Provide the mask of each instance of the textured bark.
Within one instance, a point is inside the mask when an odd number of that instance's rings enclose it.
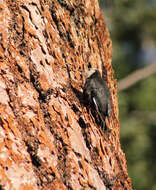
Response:
[[[120,147],[119,134],[118,105],[117,97],[116,82],[113,78],[113,72],[111,64],[111,41],[102,15],[97,0],[88,0],[84,1],[78,0],[20,0],[16,1],[2,0],[0,2],[0,189],[28,189],[46,189],[59,190],[72,189],[76,190],[85,189],[95,189],[99,190],[110,189],[131,189],[131,182],[128,176],[125,156]],[[84,79],[80,71],[88,69],[88,64],[99,69],[106,77],[111,94],[112,114],[110,121],[106,120],[111,132],[109,134],[105,134],[101,127],[97,125],[94,118],[91,114],[80,102],[77,92],[81,93],[84,83]],[[66,68],[68,62],[71,71],[72,85],[79,92],[73,91],[69,84],[68,74]]]

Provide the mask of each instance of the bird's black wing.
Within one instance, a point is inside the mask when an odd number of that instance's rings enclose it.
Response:
[[[104,119],[102,114],[101,113],[99,109],[99,107],[95,98],[93,96],[93,101],[96,111],[100,118],[102,122],[103,129],[106,130],[105,119]]]

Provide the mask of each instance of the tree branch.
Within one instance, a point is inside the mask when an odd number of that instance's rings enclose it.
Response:
[[[126,89],[133,85],[139,81],[145,78],[146,78],[156,72],[156,62],[153,62],[153,63],[149,65],[142,69],[140,69],[129,75],[125,78],[119,81],[118,84],[118,91],[121,91]]]

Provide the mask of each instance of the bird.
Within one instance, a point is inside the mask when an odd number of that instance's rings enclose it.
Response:
[[[105,123],[105,119],[106,117],[110,118],[111,114],[111,107],[110,92],[105,79],[103,78],[98,70],[94,68],[89,68],[88,70],[84,72],[84,73],[86,80],[83,89],[83,95],[84,103],[88,106],[92,108],[90,109],[96,110],[96,111],[100,118],[102,122],[102,125],[105,132],[107,128],[107,127]]]

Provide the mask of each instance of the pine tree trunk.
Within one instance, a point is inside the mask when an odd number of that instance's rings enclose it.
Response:
[[[0,3],[0,189],[14,190],[33,189],[71,190],[94,189],[98,190],[111,189],[117,190],[124,189],[131,189],[131,182],[128,176],[125,156],[120,147],[119,134],[118,105],[117,96],[116,82],[113,78],[113,72],[111,64],[111,40],[98,4],[98,0],[88,0],[84,1],[78,0],[33,0],[24,0],[13,1],[1,0]],[[84,81],[81,70],[87,70],[89,65],[99,69],[106,77],[111,94],[111,100],[112,114],[110,120],[107,120],[107,125],[110,130],[110,134],[106,134],[96,122],[90,111],[82,104],[78,96],[82,92]],[[75,91],[71,88],[66,67],[67,63],[71,71],[71,79],[72,85]]]

